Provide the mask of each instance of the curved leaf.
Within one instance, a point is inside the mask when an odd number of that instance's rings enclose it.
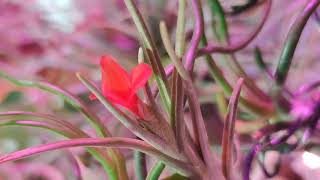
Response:
[[[233,154],[232,156],[233,148],[233,139],[234,133],[235,123],[237,112],[237,108],[240,95],[241,87],[243,83],[244,78],[240,78],[237,83],[235,88],[234,89],[229,102],[228,111],[226,118],[223,132],[222,151],[222,165],[223,173],[226,179],[230,179],[231,174],[230,176],[232,166]]]
[[[71,139],[76,138],[85,138],[90,136],[84,132],[80,129],[74,126],[70,123],[66,121],[60,120],[50,115],[43,114],[30,112],[16,111],[10,112],[0,113],[0,126],[15,126],[13,125],[22,126],[28,126],[48,129],[63,136]],[[116,168],[112,160],[108,155],[108,154],[97,148],[87,148],[88,152],[99,162],[100,162],[111,179],[116,179],[117,175]],[[32,118],[32,120],[26,119],[24,118]]]
[[[39,82],[23,80],[19,80],[5,73],[0,71],[0,77],[1,77],[9,81],[18,86],[29,87],[34,87],[58,96],[62,98],[71,105],[78,111],[82,114],[83,114],[85,118],[89,121],[100,135],[105,137],[110,136],[110,134],[107,128],[101,120],[93,113],[88,110],[81,100],[76,97],[69,92],[60,88],[49,83],[43,82]]]
[[[192,170],[190,166],[183,162],[168,156],[162,153],[154,148],[143,141],[134,139],[126,138],[114,137],[112,138],[83,138],[68,140],[64,140],[29,148],[0,156],[0,163],[9,162],[7,161],[12,161],[24,158],[37,154],[49,151],[67,148],[76,147],[96,147],[103,146],[115,148],[124,148],[138,150],[147,154],[154,156],[158,158],[170,166],[176,169],[180,172],[186,175],[191,175]]]
[[[87,134],[67,121],[61,120],[53,116],[45,114],[31,112],[19,111],[10,111],[8,112],[0,112],[0,126],[5,125],[19,125],[42,126],[52,130],[60,130],[62,133],[71,135],[72,133],[72,136],[65,136],[70,138],[75,137],[79,138],[80,137],[89,137]],[[24,120],[26,119],[33,119],[31,120]]]

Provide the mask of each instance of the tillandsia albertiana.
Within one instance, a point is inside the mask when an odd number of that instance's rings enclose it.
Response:
[[[309,139],[317,130],[317,125],[320,118],[320,93],[316,92],[319,82],[304,86],[294,94],[285,84],[295,51],[305,25],[320,3],[320,0],[310,0],[291,26],[281,52],[274,75],[264,61],[262,52],[257,46],[253,52],[258,67],[273,85],[270,92],[260,87],[242,66],[234,54],[247,47],[258,35],[271,13],[272,0],[250,1],[247,4],[232,6],[232,11],[226,11],[218,0],[178,0],[175,40],[173,44],[166,21],[160,21],[159,32],[165,52],[160,52],[158,45],[152,37],[155,33],[151,31],[136,3],[132,0],[123,0],[126,6],[138,33],[141,46],[138,53],[138,64],[130,72],[126,71],[112,55],[103,55],[100,60],[101,74],[101,92],[85,75],[78,73],[77,77],[90,92],[90,100],[97,100],[124,126],[134,134],[136,138],[114,137],[99,116],[73,94],[54,85],[43,82],[20,80],[0,71],[0,76],[18,86],[36,88],[58,96],[80,113],[96,131],[96,135],[90,134],[68,121],[53,115],[24,111],[0,112],[0,126],[28,126],[42,128],[58,133],[68,139],[29,148],[0,156],[0,163],[12,161],[53,150],[75,147],[85,147],[89,154],[99,162],[107,174],[109,179],[116,180],[134,179],[128,174],[128,161],[120,149],[130,149],[135,151],[134,157],[135,175],[138,180],[146,179],[153,180],[159,179],[167,167],[167,171],[172,173],[166,179],[233,180],[240,179],[249,180],[252,167],[256,156],[263,156],[257,159],[260,167],[267,177],[272,177],[278,174],[281,162],[281,155],[272,173],[265,166],[264,157],[267,151],[274,150],[281,154],[303,149],[310,143]],[[202,110],[204,106],[201,102],[195,67],[204,57],[214,83],[218,85],[220,92],[214,92],[217,98],[213,104],[218,105],[219,115],[224,117],[221,143],[211,143],[210,128]],[[228,29],[227,16],[236,16],[253,9],[261,9],[263,15],[256,28],[244,39],[234,43]],[[245,150],[238,137],[241,133],[246,134],[252,133],[250,150]],[[194,17],[192,29],[186,26],[190,16]],[[145,162],[150,157],[156,160],[152,167]],[[225,62],[223,69],[217,62],[219,56]],[[208,30],[212,30],[214,38],[207,38]],[[208,6],[210,17],[205,14],[204,6]],[[287,143],[291,137],[297,137],[294,143]],[[170,60],[168,66],[164,66],[166,58]],[[221,145],[221,151],[217,150],[217,144]],[[190,9],[192,16],[186,12]],[[300,97],[308,96],[307,100]],[[82,161],[75,157],[76,162]],[[222,54],[217,57],[212,54]]]

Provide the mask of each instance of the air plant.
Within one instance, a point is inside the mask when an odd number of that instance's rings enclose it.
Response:
[[[112,55],[103,55],[100,60],[101,72],[101,91],[85,74],[77,73],[77,78],[90,92],[88,96],[92,100],[96,99],[124,126],[137,137],[115,137],[98,115],[84,102],[72,93],[49,83],[17,79],[0,70],[0,76],[18,86],[36,88],[55,95],[61,98],[83,116],[94,129],[96,134],[92,135],[68,121],[52,115],[25,111],[0,112],[0,126],[29,126],[47,129],[67,138],[67,140],[61,140],[7,154],[0,155],[0,164],[13,161],[49,151],[77,147],[85,147],[87,152],[99,162],[107,174],[109,179],[118,180],[134,179],[129,176],[127,166],[128,162],[121,149],[130,149],[135,151],[135,174],[137,179],[159,179],[166,166],[174,173],[166,179],[201,179],[205,180],[222,179],[250,179],[251,166],[256,158],[266,176],[271,177],[276,176],[280,168],[281,155],[273,172],[269,172],[265,167],[264,156],[267,151],[274,150],[282,154],[306,148],[312,135],[316,132],[320,113],[320,99],[319,92],[314,92],[320,82],[303,86],[300,91],[293,93],[285,84],[299,39],[307,22],[320,3],[320,0],[310,0],[289,29],[274,75],[264,60],[262,51],[256,46],[254,54],[258,68],[264,73],[272,85],[271,91],[263,90],[243,68],[234,54],[248,46],[259,34],[271,12],[272,0],[259,1],[251,1],[243,6],[234,6],[232,13],[226,13],[218,0],[207,0],[211,15],[209,28],[203,9],[204,1],[198,0],[179,0],[175,38],[174,44],[165,21],[161,21],[159,26],[162,43],[166,53],[161,54],[138,7],[133,0],[123,0],[138,31],[141,47],[138,54],[138,64],[128,73]],[[216,103],[220,110],[219,114],[225,117],[220,151],[210,140],[209,133],[210,129],[202,111],[203,105],[200,100],[197,84],[195,64],[205,58],[206,64],[215,82],[224,93],[217,94],[219,99]],[[256,28],[244,39],[234,43],[230,37],[225,14],[234,16],[258,8],[263,9],[263,16]],[[250,148],[246,151],[238,139],[239,133],[237,122],[245,122],[245,128],[253,129]],[[186,12],[188,4],[194,16],[194,25],[188,34]],[[213,54],[220,54],[228,70],[221,68]],[[150,157],[157,161],[152,168],[146,165],[146,160]],[[212,30],[216,40],[209,40],[206,35],[208,28]],[[294,136],[298,137],[295,143],[288,143],[288,139]],[[81,178],[81,165],[78,165],[76,175]],[[165,67],[163,62],[167,58],[171,63]],[[82,160],[75,157],[75,165]],[[189,112],[191,121],[186,120]],[[263,123],[257,126],[256,121]],[[303,135],[297,134],[303,130]]]

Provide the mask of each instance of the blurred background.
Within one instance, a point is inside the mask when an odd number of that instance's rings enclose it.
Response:
[[[80,72],[97,82],[100,80],[99,57],[105,54],[110,54],[118,59],[120,64],[129,70],[137,63],[137,52],[139,47],[138,34],[127,10],[122,0],[0,0],[0,70],[20,79],[42,81],[49,82],[69,91],[81,98],[103,119],[115,136],[133,136],[116,121],[112,120],[111,116],[99,103],[89,101],[87,89],[77,80],[75,73]],[[266,62],[271,69],[275,67],[288,30],[294,19],[309,0],[293,0],[281,1],[274,0],[270,15],[260,34],[250,45],[236,54],[239,62],[249,75],[262,87],[267,90],[271,87],[267,80],[258,69],[254,61],[253,49],[257,46],[261,48]],[[62,100],[53,95],[31,88],[18,87],[0,78],[0,111],[31,111],[55,115],[73,123],[89,132],[93,131],[79,114]],[[33,158],[0,165],[0,179],[27,180],[50,179],[54,180],[67,179],[74,179],[71,162],[75,161],[68,150],[59,152],[46,153]],[[314,15],[307,24],[294,57],[293,66],[286,85],[293,91],[305,84],[319,80],[320,66],[319,60],[320,54],[320,18]],[[16,127],[0,127],[0,153],[7,153],[35,145],[53,141],[62,137],[47,131],[30,127]],[[146,20],[162,56],[165,55],[159,34],[158,25],[161,19],[166,22],[170,31],[174,33],[177,14],[177,1],[163,0],[137,0],[138,5]],[[289,167],[273,179],[320,179],[320,158],[314,154],[307,154],[302,151],[284,156],[282,163],[286,163]],[[259,7],[255,7],[250,10],[236,15],[227,14],[232,43],[240,41],[253,31],[261,19],[263,13]],[[99,179],[106,178],[98,164],[88,158],[86,178]],[[196,69],[196,79],[205,80],[208,74],[206,63],[197,60]],[[199,94],[204,97],[211,96],[213,80],[199,83]],[[231,12],[232,6],[245,4],[248,0],[220,0],[226,12]],[[193,14],[188,5],[187,22],[187,32],[193,32]],[[206,23],[210,24],[210,16],[207,4],[203,1]],[[255,179],[265,179],[258,166],[253,172]],[[73,149],[72,152],[85,157],[84,149]],[[219,118],[215,114],[216,119],[212,120],[213,125],[219,130]],[[212,133],[213,139],[219,140],[222,132]],[[205,111],[207,117],[212,117],[212,112]],[[126,152],[128,159],[132,158],[132,153]],[[208,29],[209,40],[214,40]],[[214,55],[217,60],[221,59],[219,55]],[[315,164],[309,165],[310,160]],[[222,69],[226,69],[222,64]],[[165,56],[164,62],[167,63]]]

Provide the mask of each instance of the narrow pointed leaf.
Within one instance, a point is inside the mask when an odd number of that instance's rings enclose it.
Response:
[[[172,158],[162,153],[154,148],[143,141],[134,139],[126,138],[117,138],[83,138],[68,140],[59,141],[47,144],[29,148],[15,152],[0,156],[0,163],[17,160],[41,153],[47,152],[49,151],[67,148],[76,147],[99,147],[103,146],[105,147],[120,148],[124,148],[138,150],[145,153],[158,158],[169,165],[175,168],[184,174],[189,175],[192,171],[188,165],[182,162]]]
[[[70,123],[66,121],[57,118],[50,115],[43,114],[31,112],[15,111],[10,112],[0,113],[0,126],[27,126],[47,129],[52,131],[63,136],[71,139],[76,138],[86,138],[90,136],[80,129],[74,126]],[[115,168],[111,159],[107,154],[100,150],[96,148],[87,148],[88,152],[101,163],[103,167],[108,174],[110,179],[115,180],[118,176]]]
[[[158,180],[161,174],[165,168],[165,164],[161,162],[157,162],[151,170],[146,179],[147,180]]]
[[[235,87],[230,99],[228,108],[228,112],[226,118],[223,132],[222,151],[222,165],[223,173],[226,179],[229,180],[231,177],[231,171],[233,158],[233,143],[234,129],[237,112],[237,108],[240,95],[241,87],[243,82],[243,78],[240,78],[237,83],[236,87]]]
[[[320,3],[320,0],[310,0],[302,12],[296,19],[295,21],[290,28],[290,30],[288,34],[280,56],[279,59],[277,69],[275,74],[276,84],[277,85],[282,87],[287,77],[296,48],[300,39],[302,33],[306,24],[310,17],[317,8]],[[276,89],[279,90],[281,89]]]
[[[110,134],[107,128],[104,124],[95,114],[88,110],[82,101],[77,98],[69,92],[51,84],[43,82],[30,81],[24,80],[19,80],[1,71],[0,72],[0,77],[1,77],[9,81],[18,86],[29,87],[37,88],[50,93],[58,96],[62,98],[71,105],[78,111],[83,115],[96,130],[101,136],[110,136]]]
[[[80,137],[88,137],[88,135],[80,129],[68,122],[69,121],[62,120],[51,115],[38,113],[22,111],[10,111],[8,112],[0,112],[0,125],[10,124],[14,125],[15,124],[20,124],[24,123],[28,124],[27,122],[29,121],[31,126],[33,124],[32,123],[40,125],[40,124],[45,125],[45,124],[49,127],[53,127],[57,129],[63,130],[67,132],[72,132],[75,136]],[[27,121],[24,119],[33,119]]]

